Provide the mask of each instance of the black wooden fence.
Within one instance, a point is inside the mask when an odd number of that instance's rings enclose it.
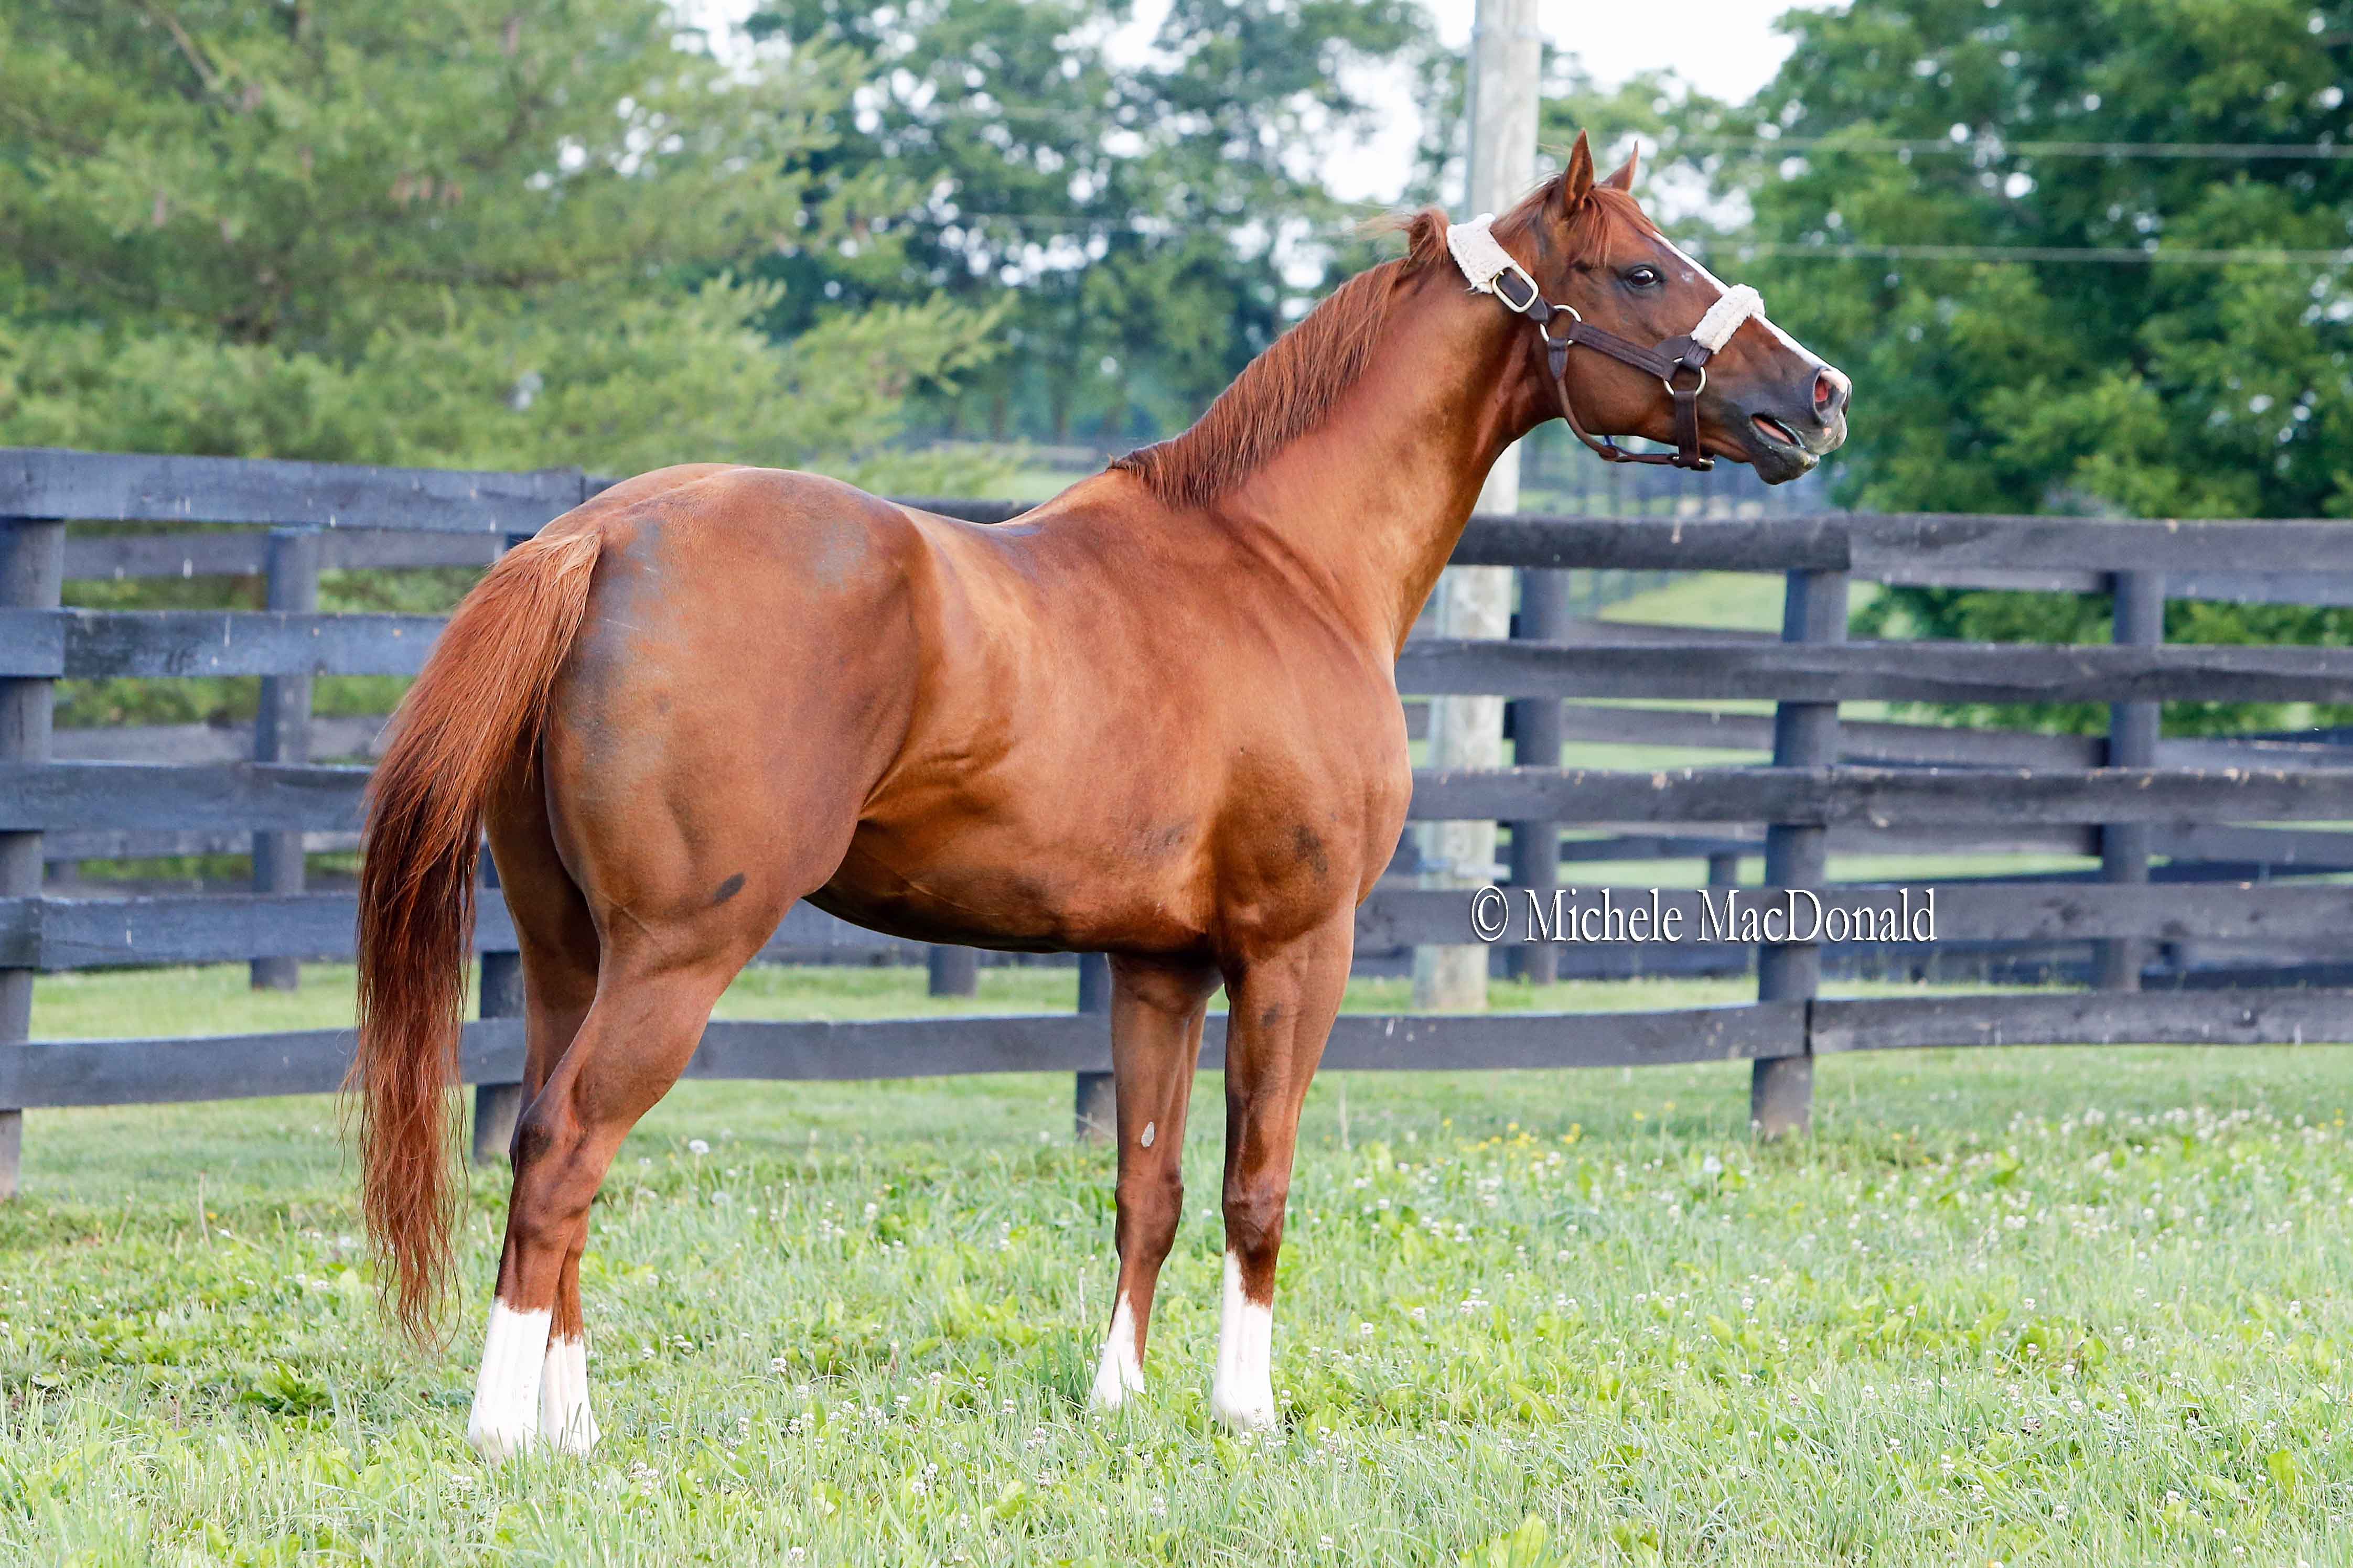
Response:
[[[1533,970],[1574,974],[1757,971],[1758,1001],[1740,1006],[1603,1014],[1344,1016],[1324,1059],[1354,1069],[1545,1068],[1750,1059],[1767,1131],[1802,1123],[1815,1055],[1917,1046],[2353,1041],[2353,840],[2352,749],[2337,732],[2168,742],[2155,732],[2165,700],[2353,701],[2353,648],[2162,646],[2159,614],[2168,595],[2304,604],[2353,604],[2347,524],[2327,521],[2154,522],[2041,517],[1833,515],[1474,519],[1454,559],[1524,571],[1521,635],[1508,643],[1415,639],[1397,664],[1401,692],[1514,697],[1522,765],[1493,773],[1418,773],[1416,818],[1495,817],[1510,825],[1517,880],[1541,897],[1581,863],[1690,858],[1721,888],[1761,855],[1764,887],[1815,889],[1827,908],[1880,900],[1880,890],[1828,882],[1830,855],[2026,853],[2099,858],[2096,869],[1937,880],[1937,943],[1847,942],[1744,947],[1583,944],[1523,950]],[[147,964],[249,962],[259,984],[286,984],[291,963],[352,955],[353,902],[346,893],[303,890],[303,850],[350,845],[366,769],[311,760],[366,753],[375,721],[312,719],[307,683],[319,675],[415,673],[440,626],[437,617],[315,612],[320,569],[478,565],[601,488],[575,470],[488,474],[10,449],[0,463],[0,1186],[13,1188],[23,1110],[323,1091],[340,1082],[351,1044],[343,1031],[53,1043],[29,1039],[31,981],[40,972]],[[688,1072],[699,1078],[849,1079],[1007,1070],[1076,1073],[1082,1118],[1101,1117],[1109,1062],[1103,969],[1082,960],[1077,1014],[851,1023],[713,1023]],[[2117,640],[2095,647],[1847,642],[1847,585],[1853,580],[2117,593]],[[1787,621],[1780,637],[1577,618],[1555,574],[1593,570],[1784,574]],[[262,676],[262,721],[252,732],[194,727],[52,734],[52,687],[59,678]],[[511,1113],[522,1048],[512,929],[494,898],[481,917],[482,1018],[467,1026],[461,1070],[478,1091],[478,1149]],[[226,850],[254,856],[253,892],[95,899],[44,893],[44,863]],[[2107,740],[1839,719],[1839,703],[1872,700],[1978,702],[2084,700],[2113,704]],[[268,575],[269,610],[105,612],[58,608],[67,579],[220,574]],[[1359,916],[1365,963],[1471,936],[1466,896],[1398,884],[1380,888]],[[1767,752],[1769,763],[1651,771],[1563,770],[1546,751],[1566,739]],[[2097,987],[1840,1001],[1817,994],[1831,973],[1959,973]],[[917,951],[800,907],[767,947],[771,960],[913,958]],[[70,523],[248,524],[242,531],[69,534]],[[935,510],[997,521],[1015,505],[931,501]],[[1772,714],[1657,704],[1764,699]],[[1699,889],[1662,894],[1695,921]],[[963,982],[952,954],[935,956],[934,980]]]

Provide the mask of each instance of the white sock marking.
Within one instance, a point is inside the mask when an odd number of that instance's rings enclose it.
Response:
[[[1271,1429],[1277,1423],[1271,1380],[1271,1304],[1250,1301],[1244,1295],[1239,1258],[1229,1251],[1225,1260],[1220,1334],[1211,1399],[1212,1413],[1231,1426],[1248,1429]]]
[[[493,1466],[529,1447],[538,1435],[542,1380],[549,1352],[550,1310],[518,1311],[495,1300],[491,1308],[468,1430],[469,1442]]]
[[[1138,1351],[1136,1328],[1128,1297],[1123,1292],[1119,1297],[1091,1392],[1091,1404],[1100,1411],[1118,1409],[1129,1393],[1141,1393],[1145,1385]]]
[[[601,1436],[590,1405],[585,1339],[557,1335],[548,1344],[540,1392],[538,1436],[562,1453],[585,1456],[592,1450]]]

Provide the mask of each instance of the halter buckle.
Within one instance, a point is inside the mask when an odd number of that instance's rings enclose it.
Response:
[[[1504,268],[1489,280],[1487,287],[1506,308],[1515,313],[1526,314],[1540,297],[1540,289],[1532,276],[1515,261],[1508,259]],[[1525,288],[1525,298],[1515,300],[1504,290],[1504,284],[1506,278],[1514,278]]]

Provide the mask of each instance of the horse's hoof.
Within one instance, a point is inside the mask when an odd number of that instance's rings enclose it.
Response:
[[[575,1421],[556,1431],[543,1430],[540,1435],[554,1452],[575,1458],[586,1458],[600,1441],[601,1432],[592,1417],[584,1411],[582,1420]]]
[[[1133,1312],[1125,1295],[1121,1296],[1099,1360],[1098,1370],[1090,1392],[1090,1405],[1100,1412],[1119,1409],[1128,1394],[1141,1394],[1145,1384]]]
[[[1229,1427],[1243,1432],[1262,1432],[1274,1430],[1279,1424],[1271,1392],[1263,1399],[1243,1398],[1229,1401],[1213,1395],[1211,1405],[1212,1414]]]
[[[1115,1411],[1124,1405],[1129,1394],[1142,1393],[1144,1386],[1141,1372],[1131,1364],[1124,1366],[1114,1364],[1113,1358],[1107,1355],[1092,1385],[1089,1399],[1090,1407],[1103,1414]]]
[[[590,1403],[585,1342],[578,1337],[557,1337],[549,1343],[540,1389],[538,1433],[557,1453],[582,1457],[593,1450],[600,1435]]]
[[[495,1467],[528,1448],[537,1440],[539,1434],[534,1426],[470,1422],[467,1435],[469,1443],[487,1464]]]

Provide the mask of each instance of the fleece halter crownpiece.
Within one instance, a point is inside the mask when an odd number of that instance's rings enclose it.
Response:
[[[1691,332],[1646,348],[1584,321],[1575,308],[1545,301],[1532,276],[1501,247],[1491,233],[1492,214],[1468,224],[1450,226],[1445,236],[1449,251],[1474,291],[1491,294],[1508,309],[1530,319],[1544,347],[1549,376],[1566,421],[1581,441],[1606,461],[1664,464],[1703,471],[1712,469],[1715,460],[1702,452],[1696,404],[1706,384],[1705,365],[1745,321],[1763,318],[1762,296],[1746,285],[1730,287],[1709,309]],[[1586,345],[1660,378],[1673,401],[1677,450],[1672,454],[1627,452],[1608,437],[1596,439],[1581,426],[1570,404],[1566,381],[1569,348]],[[1684,373],[1695,373],[1696,380],[1687,386],[1677,380]],[[1550,323],[1565,319],[1567,329],[1555,336]]]

